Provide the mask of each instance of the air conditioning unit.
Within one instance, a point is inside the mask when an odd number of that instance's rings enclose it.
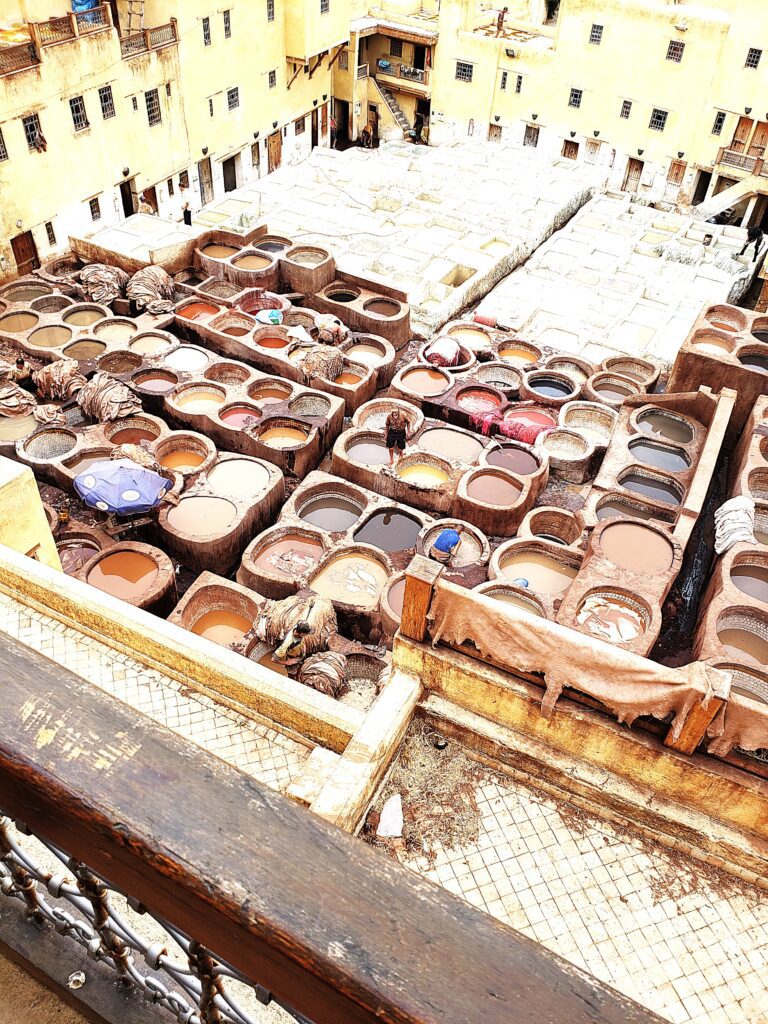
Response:
[[[513,59],[518,57],[518,51],[510,48],[506,48],[505,51],[506,56]]]

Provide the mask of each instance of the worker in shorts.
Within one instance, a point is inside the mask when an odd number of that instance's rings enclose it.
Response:
[[[458,552],[461,542],[461,536],[464,531],[464,527],[458,526],[455,528],[448,528],[444,529],[439,533],[432,546],[429,552],[429,557],[445,565],[450,565],[453,559]]]
[[[404,453],[409,433],[409,421],[400,408],[396,407],[388,415],[385,426],[386,433],[385,445],[388,450],[390,466],[396,463]]]

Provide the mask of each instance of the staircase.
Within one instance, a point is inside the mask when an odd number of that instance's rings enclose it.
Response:
[[[376,83],[393,117],[404,132],[411,131],[411,126],[392,92],[387,88],[377,81]]]
[[[750,175],[736,182],[717,194],[712,196],[699,205],[692,208],[692,214],[698,219],[706,220],[737,204],[743,198],[757,194],[766,194],[768,190],[768,178],[755,175]]]
[[[128,0],[127,22],[126,31],[128,35],[135,34],[143,30],[144,10],[145,5],[144,0]]]

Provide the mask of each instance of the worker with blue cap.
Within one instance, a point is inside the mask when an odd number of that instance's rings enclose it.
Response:
[[[431,558],[445,565],[449,565],[460,547],[461,541],[461,535],[464,531],[464,526],[458,526],[455,528],[446,528],[441,531],[433,543],[429,553]]]

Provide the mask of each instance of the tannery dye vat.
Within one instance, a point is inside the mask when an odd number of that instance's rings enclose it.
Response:
[[[738,589],[749,596],[764,603],[768,603],[768,566],[753,564],[735,564],[731,570],[730,575],[731,580]]]
[[[246,407],[232,407],[221,412],[219,418],[229,426],[241,429],[254,424],[259,420],[261,415],[258,409]]]
[[[646,621],[637,604],[630,599],[617,594],[605,592],[589,595],[582,603],[576,615],[576,621],[581,628],[592,635],[612,643],[625,643],[635,639],[645,632]]]
[[[306,428],[299,426],[280,425],[266,428],[258,436],[259,440],[270,447],[280,449],[286,449],[296,447],[305,444],[310,434]]]
[[[175,375],[161,371],[146,371],[138,374],[132,379],[132,383],[145,390],[158,394],[163,394],[169,392],[177,385],[178,379]]]
[[[542,426],[546,428],[554,428],[556,425],[556,420],[549,414],[533,409],[513,409],[507,411],[504,415],[505,421],[520,423],[526,425],[531,425]]]
[[[350,459],[363,465],[382,465],[386,464],[390,461],[389,452],[383,442],[378,442],[371,440],[367,440],[354,443],[346,449],[346,453]]]
[[[292,393],[292,389],[288,386],[284,385],[255,385],[249,392],[249,396],[254,402],[264,405],[281,403],[287,400]]]
[[[334,379],[334,383],[345,385],[354,385],[359,383],[364,378],[360,375],[350,371],[344,371]]]
[[[537,395],[548,398],[562,399],[567,396],[573,396],[574,392],[574,388],[562,380],[542,374],[537,374],[528,376],[527,387]]]
[[[564,595],[579,572],[577,567],[561,563],[553,557],[531,550],[520,550],[507,555],[500,561],[500,569],[503,575],[514,582],[524,580],[528,587],[535,592],[558,597]]]
[[[0,417],[0,441],[14,442],[27,436],[35,430],[39,425],[32,414],[16,417]]]
[[[168,350],[171,344],[170,340],[162,336],[148,334],[140,337],[130,342],[129,349],[142,355],[156,355]]]
[[[202,453],[191,450],[178,449],[170,452],[159,460],[161,466],[170,470],[182,472],[189,472],[201,465],[205,461],[205,457]]]
[[[451,382],[444,374],[434,369],[416,368],[407,371],[401,376],[402,384],[415,393],[427,396],[435,396],[443,393],[450,388]]]
[[[522,494],[522,486],[512,479],[492,471],[475,473],[467,484],[467,495],[474,500],[496,506],[506,506],[514,504]]]
[[[390,299],[379,298],[366,301],[363,306],[365,312],[375,314],[379,316],[386,317],[396,316],[401,310],[400,304]]]
[[[321,540],[298,534],[287,534],[264,547],[258,554],[255,560],[256,566],[268,572],[281,574],[291,578],[307,573],[320,559],[325,552]]]
[[[202,253],[210,258],[224,260],[234,255],[239,251],[238,247],[221,244],[211,244],[202,249]]]
[[[88,570],[86,579],[89,584],[103,591],[130,603],[135,604],[146,595],[159,575],[159,566],[150,556],[134,551],[121,551],[113,554],[107,554]]]
[[[370,367],[377,367],[385,356],[385,350],[373,344],[365,343],[357,343],[346,349],[345,354],[355,361]]]
[[[355,541],[369,544],[386,552],[409,550],[415,548],[416,540],[423,525],[421,521],[407,514],[393,510],[383,510],[375,513],[367,521],[353,536]]]
[[[216,609],[204,614],[192,625],[191,630],[195,634],[206,638],[223,646],[228,646],[241,639],[253,627],[249,619],[234,612],[223,609]]]
[[[501,405],[502,399],[492,391],[479,388],[470,388],[460,391],[456,400],[459,407],[471,415],[481,415],[492,411]]]
[[[388,578],[386,567],[370,554],[347,552],[329,561],[310,582],[311,589],[316,593],[337,602],[363,607],[369,607],[377,604],[381,590]]]
[[[233,260],[233,266],[240,270],[257,271],[262,270],[273,265],[273,260],[269,257],[255,253],[250,253]]]
[[[706,334],[698,337],[693,343],[696,349],[710,354],[719,355],[728,354],[732,351],[733,345],[723,339],[719,338],[715,335],[707,335]]]
[[[178,311],[177,315],[185,319],[196,320],[212,316],[220,312],[221,308],[205,302],[193,302],[186,305]]]
[[[362,510],[360,505],[343,495],[328,495],[313,498],[299,508],[298,515],[303,520],[329,532],[339,532],[348,530],[360,517]]]
[[[683,444],[688,444],[693,440],[694,432],[691,426],[684,420],[661,411],[650,411],[641,413],[637,417],[637,428],[644,433],[655,435],[666,440]]]
[[[60,347],[65,344],[72,336],[72,330],[66,326],[55,326],[41,327],[32,333],[29,338],[29,343],[36,346],[46,348]]]
[[[637,573],[667,573],[671,567],[674,559],[674,549],[671,543],[657,531],[643,526],[638,523],[628,523],[622,522],[609,525],[603,530],[600,540],[600,550],[616,566]]]
[[[174,530],[189,536],[219,535],[225,532],[236,519],[237,509],[231,502],[220,497],[196,496],[188,496],[182,498],[178,505],[169,510],[167,516],[168,523]]]
[[[449,473],[438,466],[429,463],[416,461],[406,465],[401,462],[397,466],[395,472],[399,478],[409,483],[428,488],[438,487],[449,479]]]
[[[202,369],[208,365],[209,357],[201,350],[189,347],[180,347],[166,356],[164,360],[165,364],[175,370],[192,373]]]
[[[744,627],[733,626],[718,629],[717,634],[719,642],[729,654],[738,659],[745,655],[764,665],[768,665],[768,641],[757,633]]]
[[[99,324],[94,327],[94,333],[98,338],[106,341],[120,343],[127,342],[137,333],[138,329],[134,323],[126,320],[108,319]]]
[[[176,404],[190,413],[200,413],[209,412],[211,408],[223,404],[225,400],[225,393],[217,390],[201,388],[196,388],[178,395],[175,399]]]
[[[488,465],[505,469],[522,476],[528,476],[538,471],[540,465],[538,460],[526,450],[520,447],[503,445],[499,447],[489,450],[485,460]]]
[[[69,358],[82,361],[96,359],[104,352],[107,346],[105,342],[88,340],[80,340],[69,345],[63,350],[63,355]]]
[[[72,327],[81,327],[88,326],[104,318],[105,314],[104,311],[96,308],[85,308],[74,310],[63,315],[63,322]]]
[[[221,497],[248,498],[255,500],[268,486],[270,478],[268,470],[258,462],[247,459],[230,459],[217,463],[208,474],[208,488]]]
[[[434,454],[450,460],[473,464],[483,450],[483,444],[477,439],[468,433],[445,427],[433,427],[426,430],[420,435],[417,442],[419,447]]]
[[[70,540],[57,543],[57,547],[63,571],[68,575],[74,575],[82,569],[85,563],[95,555],[100,549],[96,541],[90,541],[85,538],[74,538]]]
[[[139,428],[124,428],[111,435],[109,439],[113,445],[132,444],[138,445],[143,441],[147,441],[151,442],[156,440],[157,434],[149,429]]]
[[[523,367],[535,362],[540,358],[540,354],[537,350],[519,347],[513,344],[500,346],[498,350],[498,355],[500,359],[517,367]]]
[[[630,516],[633,518],[641,520],[651,520],[655,518],[654,512],[649,509],[642,508],[620,499],[609,499],[600,504],[596,511],[596,516],[598,520],[602,520],[610,518]]]
[[[652,466],[671,472],[684,472],[689,468],[690,462],[684,451],[649,441],[630,441],[629,448],[633,458]]]
[[[38,323],[39,318],[36,314],[29,312],[22,312],[6,315],[0,319],[0,330],[9,333],[23,333],[34,327]]]
[[[674,485],[657,478],[636,473],[629,473],[621,478],[620,485],[626,489],[666,504],[677,506],[681,504],[681,497]]]
[[[738,356],[740,363],[748,368],[768,373],[768,356],[756,353],[748,352],[744,352]]]

